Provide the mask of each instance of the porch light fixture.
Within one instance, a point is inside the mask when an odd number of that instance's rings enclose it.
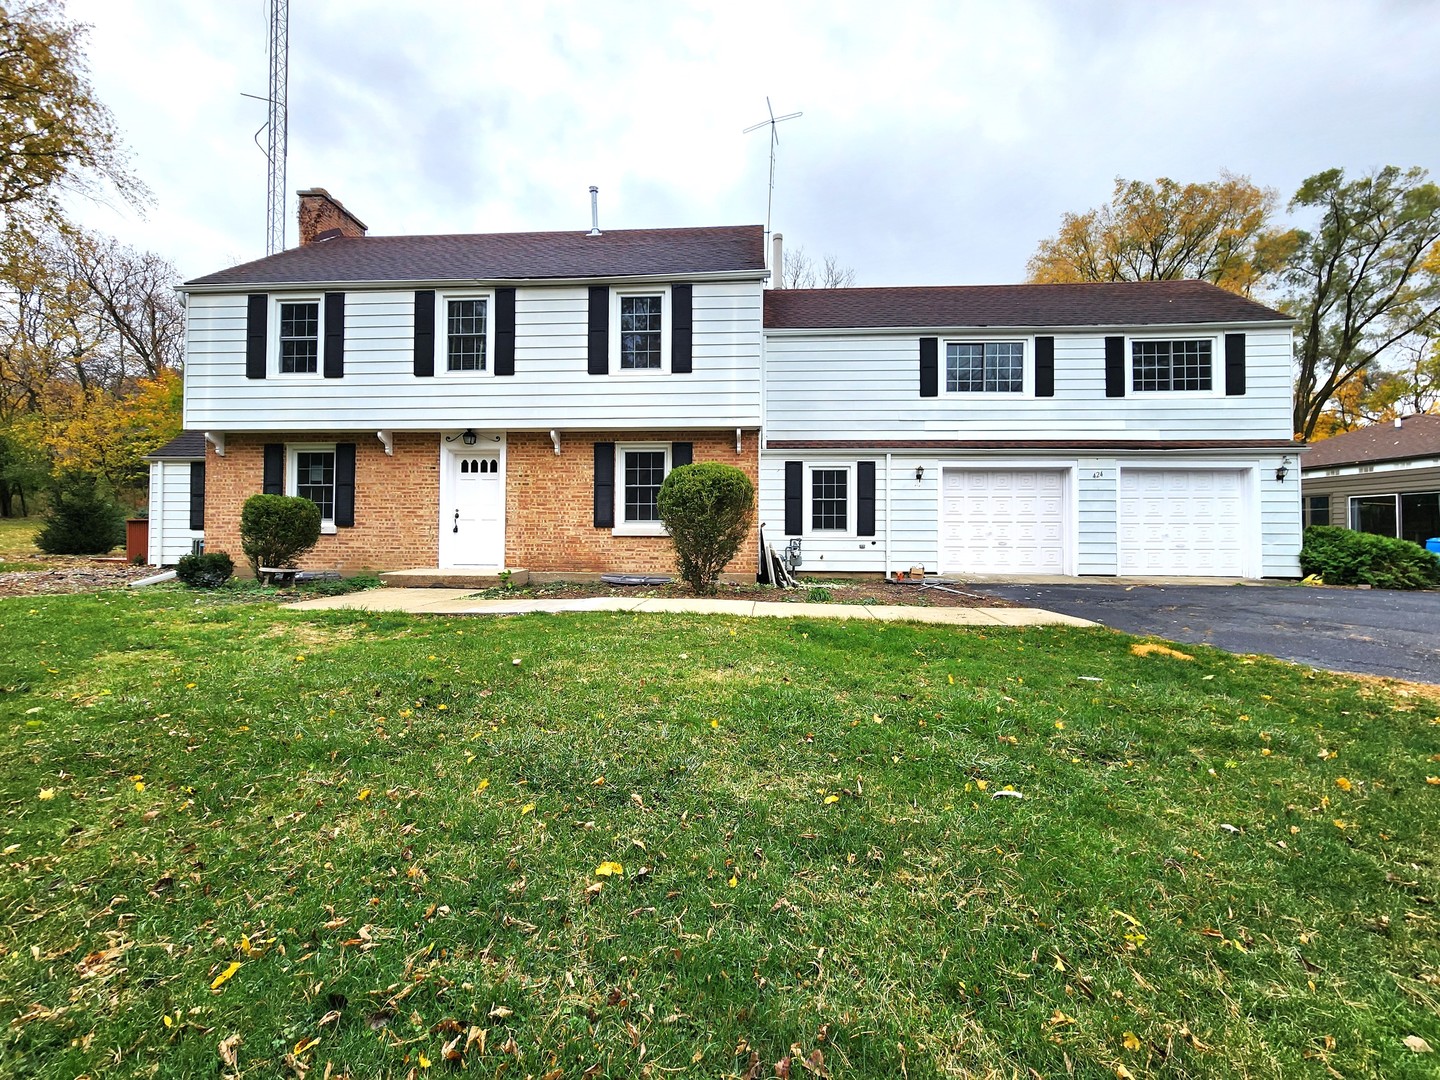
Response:
[[[1275,477],[1277,481],[1283,483],[1289,471],[1288,464],[1290,460],[1288,456],[1286,456],[1275,472]]]
[[[468,428],[457,438],[467,447],[476,445],[478,441],[478,437],[472,429]],[[457,436],[446,436],[444,441],[448,443],[456,441]]]
[[[915,472],[915,478],[917,483],[923,481],[925,470],[923,465],[917,465]]]

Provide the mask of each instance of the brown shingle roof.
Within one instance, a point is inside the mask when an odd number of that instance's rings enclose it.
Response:
[[[171,459],[176,460],[203,460],[206,455],[205,439],[202,431],[182,431],[179,435],[145,457],[145,460]]]
[[[1399,428],[1391,421],[1327,438],[1312,444],[1301,460],[1305,471],[1321,467],[1400,460],[1408,458],[1440,455],[1440,415],[1418,414],[1404,418]]]
[[[1287,315],[1201,281],[1121,282],[1117,283],[864,288],[809,290],[772,289],[765,294],[765,328],[814,329],[1115,326],[1250,322],[1289,320]]]
[[[397,281],[478,281],[547,278],[605,278],[765,270],[763,230],[759,225],[703,228],[618,230],[591,237],[582,232],[339,237],[306,245],[194,279],[186,285],[253,285]]]

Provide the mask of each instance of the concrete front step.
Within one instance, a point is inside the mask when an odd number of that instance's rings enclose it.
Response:
[[[441,588],[477,590],[501,586],[506,583],[501,571],[430,568],[414,568],[380,573],[379,577],[385,586],[396,588]],[[530,580],[530,572],[524,568],[507,570],[509,583],[516,586],[528,584]]]

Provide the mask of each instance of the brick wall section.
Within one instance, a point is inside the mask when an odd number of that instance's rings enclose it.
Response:
[[[314,188],[300,192],[298,217],[300,245],[310,244],[320,233],[337,228],[344,237],[364,237],[368,228],[323,188]]]
[[[671,431],[562,433],[560,457],[556,455],[547,433],[511,433],[507,436],[506,493],[506,555],[509,566],[540,572],[624,572],[673,573],[673,550],[667,537],[614,537],[608,528],[594,528],[594,442],[692,442],[694,462],[714,461],[739,467],[758,485],[758,431],[744,431],[741,454],[736,454],[734,433]],[[758,566],[753,532],[726,572],[753,574]],[[623,482],[623,473],[617,463],[617,485]]]
[[[305,569],[338,569],[345,573],[435,566],[437,557],[439,436],[434,433],[394,433],[394,456],[389,456],[373,433],[312,433],[294,434],[227,434],[225,457],[220,457],[207,445],[205,529],[206,551],[228,551],[240,570],[248,574],[238,535],[241,507],[247,498],[263,490],[263,446],[268,442],[328,444],[345,441],[356,443],[355,525],[321,537],[316,547],[299,562]]]
[[[312,432],[276,434],[228,434],[224,458],[207,445],[205,549],[229,552],[244,573],[238,524],[244,500],[263,489],[263,446],[269,442],[326,444],[351,440],[357,445],[355,525],[324,536],[300,564],[306,569],[338,569],[345,573],[433,567],[438,564],[439,432],[395,433],[393,458],[371,433]],[[506,443],[506,565],[542,572],[674,572],[672,549],[666,537],[618,537],[593,525],[594,442],[692,442],[694,461],[716,461],[737,466],[758,484],[758,432],[744,431],[741,454],[736,455],[734,433],[658,432],[561,433],[561,455],[556,457],[548,433],[509,433]],[[726,572],[752,575],[758,566],[752,534]]]

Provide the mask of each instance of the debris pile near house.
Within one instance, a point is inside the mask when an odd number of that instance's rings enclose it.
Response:
[[[44,569],[0,572],[0,596],[15,596],[65,594],[123,587],[133,581],[155,573],[155,567],[125,563],[98,564],[90,561],[41,556],[25,557],[25,563],[46,564]]]

